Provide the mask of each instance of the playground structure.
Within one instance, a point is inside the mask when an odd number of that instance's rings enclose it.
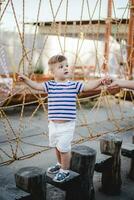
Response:
[[[1,69],[0,90],[0,124],[6,145],[0,148],[0,160],[1,165],[9,163],[15,160],[27,158],[48,149],[48,145],[36,145],[29,142],[24,142],[23,138],[29,135],[23,136],[26,131],[25,124],[25,110],[29,104],[36,103],[36,107],[32,112],[29,117],[31,121],[41,108],[47,117],[47,111],[46,107],[47,103],[47,99],[46,95],[30,89],[20,82],[17,81],[17,72],[25,73],[30,77],[38,81],[35,73],[43,68],[44,74],[40,74],[43,79],[39,79],[39,81],[43,81],[51,78],[47,69],[47,61],[54,53],[62,53],[68,57],[70,65],[75,66],[74,79],[82,79],[86,81],[90,79],[100,77],[106,74],[121,78],[128,79],[133,79],[134,57],[134,13],[134,0],[127,1],[126,6],[123,10],[121,19],[116,19],[115,6],[115,2],[111,0],[108,0],[107,11],[107,16],[105,20],[100,20],[95,21],[92,19],[95,12],[99,7],[99,18],[101,15],[101,1],[96,0],[93,12],[90,11],[89,0],[82,0],[82,3],[80,11],[80,17],[79,21],[68,21],[68,0],[61,0],[56,10],[54,10],[52,1],[49,1],[50,5],[50,10],[53,16],[53,21],[43,23],[39,21],[39,15],[41,7],[41,0],[39,1],[36,21],[30,24],[25,21],[25,0],[22,4],[22,17],[23,21],[21,30],[17,17],[13,0],[9,0],[0,2],[0,22],[5,17],[7,8],[10,7],[13,13],[16,24],[19,41],[18,50],[23,52],[17,55],[18,62],[14,63],[15,67],[11,67],[10,73],[7,64],[7,53],[10,48],[3,43],[1,38],[0,43],[0,65]],[[90,139],[92,139],[111,131],[118,132],[122,130],[120,124],[121,120],[125,122],[125,130],[133,128],[129,124],[129,120],[133,120],[133,114],[128,118],[122,111],[120,105],[122,94],[124,102],[128,93],[133,104],[133,92],[128,90],[120,90],[118,97],[119,104],[117,105],[120,115],[118,119],[115,117],[112,107],[112,102],[117,101],[113,95],[119,92],[119,88],[113,91],[108,90],[105,86],[96,91],[91,91],[90,93],[84,94],[78,97],[78,107],[80,108],[82,117],[80,117],[78,127],[87,127],[88,133],[86,137],[81,136],[78,140],[74,141],[77,143]],[[93,111],[98,112],[103,101],[106,107],[107,118],[113,126],[113,129],[100,131],[94,129],[99,127],[101,123],[95,122],[93,128],[90,128],[88,116],[85,115],[82,102],[87,102],[96,97],[96,101],[94,105],[89,111],[91,114]],[[8,114],[8,110],[19,108],[18,123],[18,127],[14,127],[13,121]],[[56,18],[59,12],[62,8],[61,6],[64,1],[66,2],[66,17],[64,22],[57,21]],[[30,35],[32,38],[29,45],[25,42],[29,39],[25,32],[26,25],[34,28],[34,34]],[[41,150],[33,150],[28,153],[24,153],[23,148],[24,143],[33,146],[38,146]],[[89,20],[83,21],[83,15],[86,4],[89,16]],[[112,75],[113,66],[117,64],[118,67]],[[128,19],[124,20],[123,17],[126,11],[128,14]],[[112,9],[114,12],[114,18],[112,14]],[[42,44],[39,46],[37,41]],[[12,59],[16,60],[15,55]]]

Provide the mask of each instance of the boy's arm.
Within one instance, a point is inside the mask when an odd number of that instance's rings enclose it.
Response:
[[[134,80],[117,80],[113,81],[113,83],[109,86],[112,87],[119,87],[123,88],[134,89]]]
[[[85,92],[96,88],[100,86],[101,84],[101,80],[100,79],[98,80],[89,81],[85,83],[84,84],[83,92],[84,90]]]
[[[18,76],[20,80],[23,80],[27,85],[36,90],[44,91],[43,85],[40,83],[36,83],[38,82],[33,81],[26,76],[22,74],[18,74],[20,75]]]
[[[95,89],[100,86],[103,85],[105,85],[106,83],[106,85],[111,83],[111,78],[110,77],[107,77],[103,78],[96,80],[89,81],[84,84],[83,92],[84,91],[88,91],[94,89]]]

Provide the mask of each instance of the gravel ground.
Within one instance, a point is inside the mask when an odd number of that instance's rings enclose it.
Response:
[[[15,152],[18,158],[21,158],[21,160],[17,160],[9,164],[0,165],[0,200],[14,200],[17,194],[21,192],[21,191],[17,189],[15,185],[14,174],[17,170],[23,167],[30,166],[37,166],[45,170],[47,169],[47,167],[56,162],[55,156],[52,149],[46,151],[42,151],[46,145],[48,147],[47,124],[47,117],[41,109],[33,116],[33,113],[36,108],[34,105],[29,107],[25,107],[24,117],[21,120],[20,116],[21,110],[16,109],[12,109],[5,111],[12,126],[14,131],[13,133],[5,118],[3,121],[0,121],[0,157],[1,163],[11,160],[14,152]],[[129,102],[125,102],[127,103],[121,105],[121,111],[117,105],[112,105],[113,110],[113,114],[103,106],[98,110],[96,109],[92,112],[86,108],[78,111],[78,118],[76,132],[74,139],[75,141],[80,139],[85,138],[91,134],[96,134],[117,132],[123,140],[123,143],[132,142],[132,136],[134,133],[133,122],[134,110],[132,104]],[[130,164],[130,159],[125,157],[121,156],[121,164],[122,186],[121,194],[118,196],[108,196],[104,194],[99,192],[98,190],[101,185],[101,174],[96,172],[94,174],[94,181],[95,194],[96,200],[107,200],[108,197],[111,200],[134,200],[134,181],[130,180],[127,176],[129,170]],[[63,200],[65,195],[63,191],[62,191],[49,185],[48,186],[47,200]],[[97,155],[99,156],[99,138],[88,141],[83,142],[82,145],[86,145],[92,147],[97,151]],[[22,139],[21,144],[20,142],[18,147],[12,139],[16,138],[14,132],[18,134],[20,135]],[[34,156],[29,158],[23,155],[27,155],[30,154],[41,151],[43,153],[39,153]],[[4,123],[8,125],[5,132]],[[126,118],[121,118],[122,114]],[[11,143],[8,142],[9,136]],[[115,121],[115,115],[117,119]],[[86,125],[88,121],[88,126]],[[82,126],[78,125],[82,124]],[[29,159],[22,159],[27,158]]]

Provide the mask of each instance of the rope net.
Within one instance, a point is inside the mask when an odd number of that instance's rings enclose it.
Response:
[[[0,126],[1,130],[0,137],[0,165],[9,164],[16,160],[29,158],[37,154],[45,151],[49,149],[48,142],[47,115],[47,96],[31,89],[22,83],[17,81],[17,72],[23,73],[38,82],[36,72],[44,74],[45,78],[38,81],[43,81],[50,76],[47,65],[48,60],[53,54],[61,53],[68,57],[70,66],[75,66],[74,79],[81,79],[85,81],[104,76],[106,74],[120,78],[126,79],[130,70],[130,61],[133,60],[133,51],[127,57],[127,46],[126,37],[128,33],[128,21],[130,13],[131,2],[126,0],[120,20],[117,19],[117,9],[114,1],[108,1],[108,8],[112,8],[113,14],[112,16],[109,9],[109,13],[103,21],[102,16],[102,5],[103,1],[99,0],[94,1],[94,5],[91,10],[89,0],[82,0],[79,9],[79,21],[69,21],[69,0],[59,0],[56,7],[53,0],[48,1],[49,8],[48,10],[52,16],[52,22],[40,22],[40,15],[43,5],[43,1],[39,0],[36,4],[37,11],[34,17],[36,17],[35,23],[31,23],[33,31],[32,35],[26,33],[26,1],[22,0],[22,10],[21,23],[20,25],[16,11],[16,7],[13,0],[8,0],[0,4],[0,20],[3,21],[10,7],[15,23],[17,32],[13,32],[12,37],[13,42],[11,46],[1,34],[0,41],[0,67],[1,71],[0,82]],[[84,142],[88,140],[94,139],[104,134],[111,132],[117,133],[122,131],[126,131],[134,128],[133,123],[133,108],[134,98],[133,91],[124,89],[120,90],[109,90],[105,87],[101,87],[98,91],[91,91],[90,93],[78,95],[77,104],[77,115],[78,117],[75,136],[73,144]],[[65,13],[64,21],[58,21],[58,18],[61,13]],[[87,13],[88,20],[84,20],[84,13]],[[98,17],[97,24],[94,18],[96,12]],[[131,101],[127,102],[128,95]],[[6,32],[7,36],[11,39],[10,35]],[[12,59],[7,62],[8,57]],[[114,30],[112,33],[112,25]],[[133,48],[133,42],[131,47]]]

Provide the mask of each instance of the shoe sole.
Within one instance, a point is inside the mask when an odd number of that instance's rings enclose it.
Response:
[[[61,183],[67,180],[70,176],[71,175],[67,176],[64,180],[60,181],[53,179],[54,183],[55,182]]]
[[[56,174],[60,171],[58,170],[54,172],[48,171],[47,172],[47,173],[52,174]]]

